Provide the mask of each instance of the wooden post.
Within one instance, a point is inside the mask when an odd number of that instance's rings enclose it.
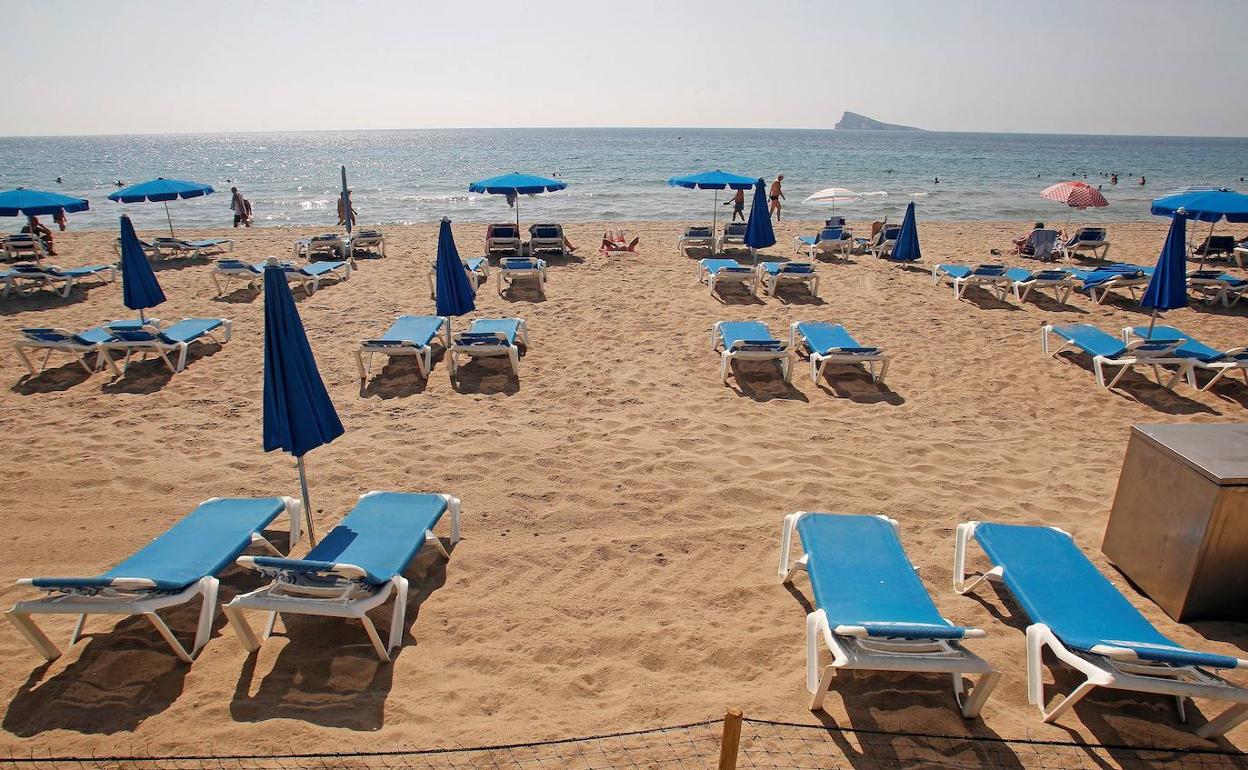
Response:
[[[737,763],[743,716],[743,712],[737,708],[729,708],[724,717],[720,756],[719,761],[719,770],[735,770]]]

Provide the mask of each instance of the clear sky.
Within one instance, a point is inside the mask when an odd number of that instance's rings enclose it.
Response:
[[[831,127],[845,109],[890,122],[944,130],[1244,136],[1248,131],[1248,0],[981,0],[447,0],[365,1],[0,0],[4,60],[11,73],[1,81],[0,135],[151,133],[383,128],[531,126]]]

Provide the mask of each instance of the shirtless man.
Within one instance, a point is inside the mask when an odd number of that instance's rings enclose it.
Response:
[[[775,216],[777,221],[780,221],[781,206],[781,202],[785,197],[781,188],[781,184],[784,178],[784,174],[778,174],[777,178],[770,184],[769,195],[770,206],[769,213]]]

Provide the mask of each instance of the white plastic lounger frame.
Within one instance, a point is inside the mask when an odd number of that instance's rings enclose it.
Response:
[[[246,278],[246,288],[256,290],[263,277],[263,267],[257,269],[252,265],[240,262],[237,266],[233,265],[224,265],[218,262],[210,269],[210,277],[217,292],[217,296],[223,296],[227,291],[233,279],[237,277]]]
[[[337,562],[332,569],[317,573],[319,580],[305,584],[298,582],[285,570],[257,565],[252,557],[243,556],[236,561],[240,565],[274,578],[270,584],[254,591],[238,596],[222,608],[249,653],[254,652],[271,636],[280,613],[285,613],[359,619],[365,629],[380,661],[391,662],[391,652],[401,645],[406,610],[409,581],[400,574],[393,575],[386,583],[376,586],[362,582],[367,571],[355,565]],[[395,598],[388,641],[384,644],[367,612],[385,603],[392,593]],[[460,540],[460,499],[441,493],[451,519],[450,542],[452,546]],[[243,616],[242,610],[260,610],[270,613],[259,637]],[[443,557],[449,559],[449,554],[439,539],[430,529],[424,533],[424,545],[433,545]],[[379,493],[371,490],[360,498]]]
[[[478,269],[474,270],[469,267],[469,263],[467,259],[461,257],[461,262],[471,285],[475,288],[483,281],[488,281],[489,273],[488,261],[484,260],[481,261]],[[428,275],[428,279],[430,288],[430,299],[436,299],[436,264],[431,264]]]
[[[761,361],[775,360],[780,362],[782,377],[785,383],[791,382],[793,357],[792,346],[781,340],[774,340],[777,346],[764,349],[755,349],[743,341],[737,340],[731,348],[725,347],[721,353],[720,375],[722,383],[726,385],[731,371],[731,361],[736,360]],[[721,327],[723,322],[716,322],[711,329],[711,351],[719,351],[722,344]]]
[[[1097,384],[1106,389],[1112,389],[1127,372],[1137,366],[1152,366],[1156,382],[1171,390],[1181,379],[1186,378],[1193,388],[1197,388],[1194,367],[1190,358],[1167,355],[1176,349],[1184,340],[1179,340],[1163,350],[1135,355],[1130,353],[1150,341],[1137,339],[1125,344],[1126,354],[1116,357],[1092,355],[1092,362]],[[1084,352],[1072,341],[1064,339],[1062,345],[1054,349],[1050,344],[1050,335],[1055,333],[1053,325],[1046,325],[1041,328],[1043,354],[1055,357],[1064,352]],[[1167,380],[1163,381],[1161,366],[1177,366],[1178,370]],[[1104,366],[1121,367],[1112,380],[1106,381]]]
[[[428,344],[419,347],[414,341],[405,341],[382,344],[370,341],[362,341],[359,347],[354,353],[361,381],[368,381],[374,354],[384,354],[392,357],[406,355],[416,357],[418,369],[422,377],[427,378],[432,366],[432,346]],[[449,324],[444,317],[440,333],[445,348],[449,350],[451,344]],[[365,353],[368,357],[366,366],[364,359]]]
[[[749,284],[749,294],[757,297],[758,283],[758,272],[750,267],[742,266],[736,268],[720,269],[712,274],[701,259],[696,268],[699,282],[707,284],[712,295],[716,292],[718,284],[725,283]]]
[[[794,238],[794,251],[805,256],[809,260],[814,261],[821,255],[835,256],[839,254],[843,259],[847,259],[854,244],[854,239],[849,231],[845,229],[843,238],[837,239],[818,240],[813,243],[806,242],[799,236]]]
[[[823,609],[816,609],[807,615],[807,690],[812,694],[811,711],[821,710],[838,670],[860,670],[950,674],[955,697],[963,716],[969,719],[976,718],[1002,675],[981,658],[967,650],[954,640],[932,639],[898,639],[871,637],[863,627],[840,625],[831,628]],[[808,555],[792,560],[793,535],[800,519],[810,512],[800,511],[785,516],[782,530],[778,576],[783,584],[791,585],[797,573],[806,571]],[[832,656],[832,661],[820,672],[819,641],[821,637]],[[983,638],[987,634],[981,629],[967,628],[963,638]],[[962,679],[963,675],[978,677],[972,685],[968,697]],[[898,530],[898,521],[882,515],[878,517]]]
[[[1197,698],[1233,702],[1232,706],[1195,732],[1201,738],[1214,738],[1223,734],[1248,718],[1248,691],[1196,666],[1170,664],[1141,660],[1127,647],[1096,647],[1092,652],[1068,649],[1046,624],[1033,623],[1026,628],[1027,678],[1028,701],[1039,709],[1044,723],[1054,722],[1097,687],[1174,696],[1181,721],[1186,721],[1184,698]],[[983,582],[1000,582],[1005,569],[998,565],[969,581],[966,566],[967,549],[979,521],[968,521],[957,526],[953,575],[955,592],[966,595]],[[1046,708],[1043,677],[1043,650],[1046,646],[1061,661],[1082,674],[1086,679],[1051,708]],[[1248,661],[1240,660],[1239,667],[1248,666]]]
[[[344,281],[349,280],[352,272],[351,261],[344,261],[342,266],[321,274],[310,275],[303,272],[299,269],[284,271],[289,283],[296,284],[303,289],[306,296],[310,296],[320,289],[321,280],[331,277]],[[342,275],[337,275],[341,269]]]
[[[1038,292],[1045,288],[1053,288],[1055,300],[1060,304],[1066,304],[1070,295],[1077,285],[1077,280],[1071,274],[1064,274],[1064,277],[1056,277],[1059,271],[1036,271],[1042,274],[1026,280],[1011,281],[1011,285],[1016,299],[1020,302],[1024,302],[1033,290]],[[1052,277],[1050,277],[1045,273],[1051,273]]]
[[[362,231],[352,235],[348,240],[346,247],[346,255],[348,259],[354,260],[354,253],[356,249],[374,251],[380,257],[385,257],[385,242],[384,235],[379,231]]]
[[[1194,357],[1190,359],[1193,369],[1200,369],[1215,374],[1200,390],[1205,391],[1210,389],[1225,376],[1238,370],[1244,378],[1245,384],[1248,385],[1248,361],[1237,357],[1248,351],[1248,347],[1240,346],[1220,352],[1227,358],[1223,360],[1203,361]],[[1136,335],[1132,327],[1122,328],[1122,338],[1125,343],[1141,338]],[[1192,379],[1193,386],[1198,380]]]
[[[31,375],[36,375],[44,371],[53,352],[65,352],[73,355],[81,366],[90,374],[99,370],[100,365],[93,367],[87,364],[86,355],[99,352],[99,343],[82,343],[73,339],[76,333],[68,329],[60,328],[49,328],[48,330],[55,339],[43,339],[25,334],[14,343],[14,349]],[[37,371],[27,353],[40,350],[46,351]],[[149,323],[156,327],[159,323],[159,319],[148,319]]]
[[[47,589],[49,596],[41,599],[19,602],[5,615],[46,660],[51,661],[61,656],[61,651],[36,624],[30,616],[38,614],[65,614],[78,616],[69,641],[71,647],[80,638],[88,615],[145,615],[177,656],[185,662],[193,662],[211,636],[213,619],[216,608],[219,580],[214,576],[205,576],[178,593],[157,590],[153,581],[146,578],[115,577],[108,586],[76,589],[66,588]],[[158,614],[159,610],[189,602],[197,596],[203,596],[193,647],[188,651]],[[281,497],[290,523],[290,544],[298,542],[300,535],[301,502],[293,498]],[[258,532],[251,535],[252,544],[261,546],[275,556],[284,555]],[[17,584],[27,586],[33,585],[33,579],[21,579]]]
[[[818,298],[819,277],[813,268],[806,271],[787,271],[783,269],[773,274],[767,272],[761,264],[757,267],[757,281],[756,286],[761,284],[769,296],[775,297],[780,284],[789,283],[806,286],[812,297]]]
[[[40,238],[27,234],[15,234],[5,237],[2,244],[6,259],[13,259],[23,256],[33,257],[37,262],[49,256],[46,246]]]
[[[716,248],[716,239],[713,233],[706,235],[691,235],[687,232],[678,237],[677,244],[678,252],[685,257],[689,257],[689,251],[696,248],[701,249],[707,249],[713,254]]]
[[[1121,275],[1109,279],[1087,289],[1088,296],[1097,304],[1103,304],[1113,289],[1126,288],[1134,302],[1139,300],[1138,288],[1147,285],[1151,279],[1147,276]]]
[[[1107,239],[1099,240],[1085,240],[1081,239],[1070,245],[1064,241],[1059,243],[1054,250],[1064,257],[1069,258],[1085,251],[1090,253],[1096,258],[1104,260],[1112,244]]]
[[[1233,286],[1230,281],[1220,278],[1203,276],[1189,273],[1187,280],[1189,290],[1203,297],[1207,305],[1219,304],[1228,308],[1238,303],[1244,296],[1248,295],[1248,283]]]
[[[334,257],[340,256],[349,261],[353,260],[349,253],[349,239],[336,234],[329,234],[329,237],[317,236],[296,240],[293,247],[294,258],[305,258],[309,260],[318,253],[329,254]]]
[[[485,242],[485,250],[486,256],[492,255],[509,256],[520,256],[522,249],[522,240],[519,235],[519,230],[513,225],[500,225],[506,228],[506,232],[515,232],[516,236],[505,236],[487,235]],[[491,227],[500,227],[499,225],[492,225],[487,228],[487,233],[492,233]]]
[[[220,345],[227,343],[232,337],[232,319],[219,319],[222,323],[222,335],[219,339],[212,331],[207,331],[194,340],[166,343],[157,338],[146,341],[120,340],[101,342],[98,349],[101,361],[97,367],[109,366],[115,376],[121,377],[126,373],[131,357],[135,351],[142,353],[144,359],[149,351],[157,354],[171,372],[176,373],[181,372],[185,367],[190,345],[206,337]],[[150,323],[127,331],[143,331],[155,336],[161,333],[160,328]],[[123,367],[119,368],[110,353],[114,350],[124,351]],[[176,364],[167,356],[171,352],[176,352],[177,356]],[[188,318],[183,321],[195,320]]]
[[[117,270],[114,265],[89,273],[76,275],[55,272],[62,268],[51,266],[28,272],[10,271],[4,276],[4,286],[0,296],[9,296],[11,292],[22,297],[26,292],[20,282],[29,282],[45,286],[51,289],[62,298],[68,297],[76,283],[84,280],[99,279],[109,284],[116,280]],[[54,287],[57,282],[64,284],[59,290]]]
[[[536,279],[536,286],[540,295],[545,296],[544,286],[547,280],[547,269],[544,262],[535,258],[518,258],[522,259],[530,259],[529,264],[522,267],[509,267],[505,257],[496,270],[497,280],[497,290],[500,296],[511,289],[512,283],[517,279]]]
[[[942,280],[948,281],[952,288],[954,299],[962,299],[967,289],[973,287],[980,287],[990,292],[999,300],[1003,301],[1012,284],[1010,280],[1003,275],[1004,267],[997,265],[977,265],[972,267],[972,273],[965,276],[955,277],[941,270],[942,265],[934,264],[932,268],[932,285],[939,285]],[[984,267],[998,268],[1002,271],[994,274],[978,274],[974,271]]]
[[[229,252],[233,251],[234,243],[232,239],[214,239],[210,242],[199,245],[181,239],[165,237],[158,237],[153,240],[153,255],[158,258],[166,257],[165,251],[174,256],[181,253],[186,253],[189,259],[197,259],[204,251],[204,256]]]
[[[883,350],[878,350],[871,352],[852,352],[834,348],[823,352],[810,350],[809,357],[812,381],[818,383],[829,363],[857,365],[864,364],[873,383],[883,384],[888,371],[892,355]],[[790,345],[796,351],[798,347],[799,326],[803,322],[793,322],[790,327]],[[876,369],[876,363],[879,363],[878,373]]]
[[[518,345],[529,346],[529,341],[526,321],[522,319],[498,319],[518,321],[516,344],[509,344],[505,336],[500,332],[494,332],[498,344],[460,344],[458,333],[454,335],[451,343],[447,349],[446,359],[450,378],[455,378],[459,367],[458,355],[467,355],[471,357],[508,356],[513,375],[519,376],[519,354]],[[480,334],[475,332],[469,332],[473,334]]]
[[[528,245],[528,253],[533,256],[539,253],[563,256],[567,255],[563,229],[558,223],[549,225],[542,225],[543,228],[552,227],[556,229],[558,235],[550,236],[537,236],[530,234],[530,239]]]

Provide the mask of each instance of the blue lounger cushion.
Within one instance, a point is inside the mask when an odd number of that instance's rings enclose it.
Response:
[[[25,328],[20,331],[30,340],[47,343],[57,343],[72,342],[80,345],[91,346],[109,341],[113,336],[108,327],[103,326],[90,329],[77,334],[67,335],[55,329],[49,328]]]
[[[704,269],[709,273],[713,275],[717,275],[721,272],[751,272],[750,268],[740,265],[736,260],[707,258],[700,261]]]
[[[685,232],[684,237],[691,238],[713,238],[713,233],[711,227],[699,226],[695,226],[693,227],[688,227]]]
[[[519,331],[520,323],[517,319],[477,319],[472,322],[469,328],[469,335],[488,335],[492,337],[500,332],[505,338],[508,345],[515,345]],[[492,342],[498,342],[495,338]]]
[[[819,236],[797,236],[797,241],[798,241],[808,246],[812,246],[819,242]]]
[[[380,585],[401,574],[424,544],[426,531],[431,531],[448,508],[445,498],[433,494],[382,492],[363,496],[349,514],[302,559],[294,559],[260,556],[254,558],[255,565],[308,573],[327,571],[338,564],[351,564],[366,571],[364,581],[372,585]]]
[[[1012,282],[1023,283],[1034,281],[1058,281],[1070,278],[1071,274],[1065,270],[1057,269],[1032,271],[1024,268],[1010,268],[1004,271],[1005,277]]]
[[[756,321],[732,321],[719,324],[719,331],[723,346],[726,350],[730,350],[738,343],[749,349],[782,349],[782,343],[772,337],[767,327],[764,323]]]
[[[1220,351],[1196,340],[1175,327],[1163,325],[1157,325],[1152,330],[1151,339],[1162,340],[1170,340],[1183,339],[1184,341],[1174,352],[1177,357],[1193,358],[1204,363],[1215,363],[1225,361],[1239,361],[1248,360],[1248,351],[1228,356],[1224,351]],[[1137,336],[1143,338],[1150,338],[1148,326],[1137,326],[1132,328],[1132,332]]]
[[[334,271],[348,264],[344,261],[328,261],[326,262],[315,262],[299,268],[299,272],[312,277],[318,277]]]
[[[876,516],[814,513],[799,518],[797,527],[807,559],[806,565],[817,607],[825,612],[830,627],[857,626],[865,628],[869,636],[914,639],[962,639],[968,629],[950,624],[940,614],[915,571],[890,523]]]
[[[812,352],[824,355],[834,350],[841,352],[856,353],[871,353],[878,352],[880,348],[862,346],[842,325],[823,322],[802,322],[797,325],[797,330],[804,339],[806,347]]]
[[[543,260],[525,257],[506,257],[501,260],[501,267],[506,270],[529,270],[546,268],[546,264]]]
[[[223,319],[203,318],[186,319],[158,332],[154,335],[141,328],[128,328],[124,325],[112,324],[108,327],[114,338],[129,342],[146,342],[158,339],[166,344],[189,343],[224,325]]]
[[[461,260],[468,270],[475,272],[482,269],[487,264],[488,260],[482,257],[474,257]]]
[[[158,591],[182,591],[203,577],[217,574],[236,559],[252,543],[251,534],[261,532],[286,508],[282,498],[220,498],[203,503],[159,537],[115,567],[96,577],[43,577],[33,579],[32,585],[42,588],[81,588],[106,587],[116,578],[144,578],[154,582]]]
[[[1044,623],[1067,646],[1088,652],[1100,647],[1130,649],[1141,659],[1171,664],[1232,668],[1238,664],[1236,658],[1187,650],[1164,636],[1103,576],[1066,533],[1047,527],[980,523],[975,530],[975,537],[992,563],[1003,567],[1003,580],[1022,609],[1034,623]]]
[[[530,229],[531,237],[542,239],[554,239],[559,238],[563,235],[558,225],[535,225]]]
[[[266,265],[263,263],[253,265],[238,259],[221,259],[216,262],[216,268],[221,270],[244,271],[262,275]]]
[[[412,343],[419,347],[424,347],[428,345],[441,329],[444,323],[444,318],[437,316],[420,316],[404,315],[396,319],[382,336],[364,343],[368,345],[397,345],[407,343]]]
[[[764,262],[759,265],[768,275],[777,275],[781,273],[798,274],[814,274],[814,267],[808,262]]]
[[[1188,278],[1194,278],[1198,279],[1222,282],[1233,288],[1238,288],[1244,286],[1248,286],[1248,279],[1240,278],[1234,275],[1217,270],[1197,270],[1188,274]]]
[[[1090,324],[1053,325],[1053,332],[1063,337],[1086,353],[1113,359],[1128,353],[1127,346],[1119,339]],[[1138,352],[1146,354],[1149,350],[1171,347],[1177,338],[1163,339],[1154,332],[1151,342],[1133,349]]]

